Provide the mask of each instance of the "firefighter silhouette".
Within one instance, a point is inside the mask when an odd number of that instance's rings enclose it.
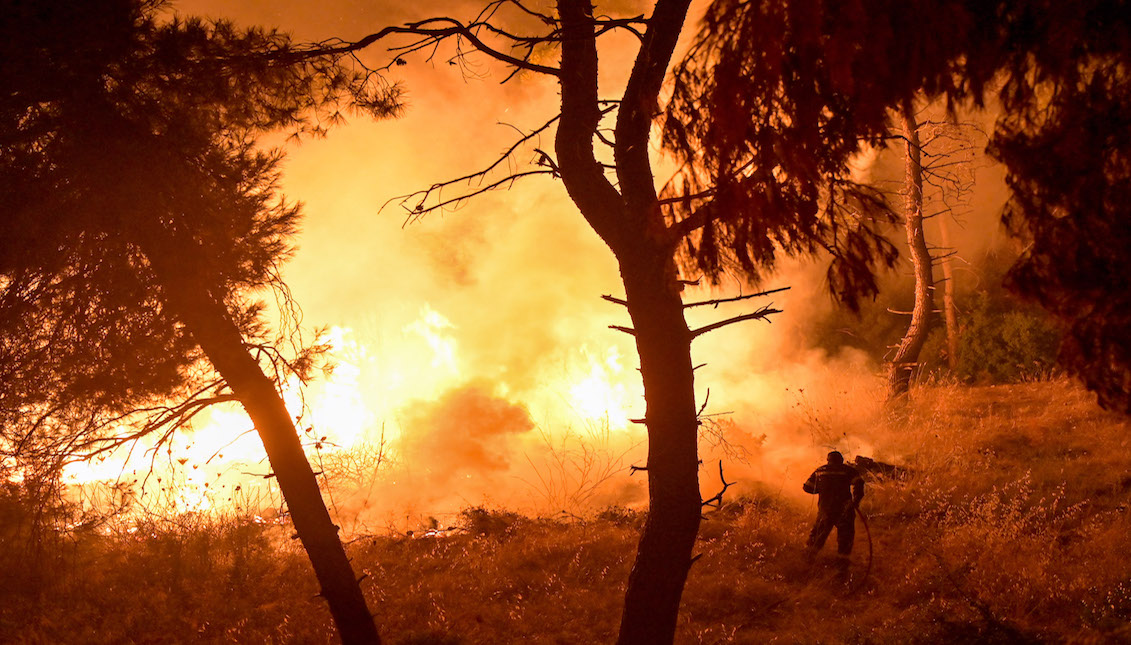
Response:
[[[843,454],[832,450],[827,457],[827,463],[814,471],[803,485],[804,492],[818,495],[818,513],[807,542],[806,554],[811,560],[822,547],[833,529],[837,530],[837,550],[840,563],[846,566],[852,550],[855,533],[856,507],[864,496],[864,481],[858,469],[844,463]]]

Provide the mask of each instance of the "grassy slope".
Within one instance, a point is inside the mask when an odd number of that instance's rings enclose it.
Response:
[[[862,578],[868,543],[859,527],[851,589],[833,580],[830,546],[814,566],[805,565],[799,550],[812,519],[812,507],[771,495],[732,501],[703,524],[699,559],[688,582],[677,641],[683,643],[792,643],[1131,642],[1131,450],[1131,422],[1100,411],[1087,394],[1064,382],[980,388],[939,387],[920,390],[905,414],[878,424],[875,440],[889,454],[907,454],[908,480],[872,483],[864,508],[870,519],[874,552],[870,575]],[[36,588],[26,566],[11,567],[0,585],[0,642],[325,642],[332,632],[305,560],[283,529],[244,522],[208,523],[185,520],[181,526],[146,527],[129,537],[76,536],[51,564],[53,582]],[[475,511],[464,514],[469,531],[439,538],[374,537],[353,542],[349,547],[388,643],[587,643],[612,641],[640,517],[612,511],[592,520],[561,522]]]

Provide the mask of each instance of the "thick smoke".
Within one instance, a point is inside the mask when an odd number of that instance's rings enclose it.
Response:
[[[284,182],[288,197],[304,201],[306,219],[298,253],[284,272],[308,324],[335,326],[337,354],[352,389],[348,399],[369,411],[348,417],[317,409],[323,398],[315,385],[307,399],[318,435],[350,436],[337,456],[327,456],[326,475],[338,478],[333,510],[360,530],[428,523],[470,505],[495,504],[539,512],[584,512],[612,504],[641,505],[645,500],[644,476],[628,470],[645,462],[644,431],[626,420],[643,416],[644,406],[632,339],[607,327],[628,324],[624,310],[600,299],[601,294],[624,296],[614,259],[552,179],[535,178],[408,226],[393,197],[487,166],[515,139],[515,127],[530,130],[552,116],[558,93],[553,80],[524,77],[500,86],[501,76],[466,80],[452,67],[414,61],[393,71],[409,92],[405,117],[380,123],[358,121],[290,150]],[[792,286],[791,291],[747,303],[690,310],[692,328],[770,303],[786,311],[767,322],[734,325],[698,338],[693,348],[699,401],[705,405],[703,492],[717,490],[717,459],[741,491],[794,490],[830,448],[899,461],[873,440],[882,421],[880,368],[855,349],[826,349],[813,323],[832,312],[820,262],[799,262],[784,267],[762,287]],[[246,24],[276,24],[304,40],[358,36],[430,11],[465,16],[473,2],[418,9],[406,4],[215,3],[196,0],[177,5],[180,12],[222,15]],[[996,210],[1004,196],[999,182],[982,184],[972,209],[956,229],[959,257],[980,252],[997,238]],[[736,282],[723,291],[689,290],[685,300],[730,296],[753,289]],[[899,170],[899,152],[878,155],[876,174]],[[535,157],[529,149],[515,160],[522,165]],[[593,411],[608,402],[617,409]]]
[[[414,401],[405,406],[400,424],[402,431],[399,447],[400,458],[407,470],[423,474],[436,487],[472,496],[475,491],[460,491],[468,477],[488,475],[508,470],[519,446],[517,440],[520,435],[533,429],[534,425],[526,409],[490,393],[490,384],[481,381],[450,390],[434,401]]]

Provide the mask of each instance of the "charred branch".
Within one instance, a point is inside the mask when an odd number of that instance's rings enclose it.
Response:
[[[775,289],[752,294],[745,295],[728,298],[710,300],[686,303],[682,306],[685,308],[690,308],[704,306],[711,306],[716,307],[720,304],[745,300],[770,295],[788,290],[792,287],[783,287]]]
[[[628,305],[627,300],[622,299],[614,297],[610,295],[602,295],[601,298],[611,303],[627,307]]]
[[[462,40],[470,43],[473,50],[510,65],[517,69],[555,76],[559,75],[559,69],[530,62],[537,45],[556,42],[560,37],[555,30],[544,36],[521,36],[509,33],[496,27],[485,20],[479,20],[465,24],[458,20],[445,17],[438,17],[399,26],[387,27],[355,42],[325,41],[294,53],[291,60],[336,55],[352,55],[389,36],[400,35],[418,36],[416,40],[404,45],[392,46],[388,50],[396,56],[388,66],[374,70],[380,72],[395,64],[401,64],[401,57],[423,51],[431,50],[427,57],[429,61],[433,60],[440,45],[446,40],[454,37],[457,41],[457,53],[447,61],[452,64],[468,55],[462,48]],[[490,46],[481,38],[484,33],[509,41],[510,48],[524,50],[517,57]]]
[[[470,199],[502,187],[508,188],[520,179],[531,176],[542,175],[558,176],[555,170],[533,170],[514,173],[473,190],[448,199],[443,199],[435,204],[427,207],[423,206],[423,201],[410,210],[410,214],[405,221],[405,225],[414,222],[423,216],[434,211],[441,210],[461,204]],[[416,194],[424,194],[428,196],[441,190],[446,184],[436,184],[429,188]]]
[[[485,185],[481,183],[499,167],[513,160],[514,156],[522,145],[535,139],[548,130],[561,118],[559,113],[537,128],[527,133],[520,132],[521,136],[508,147],[494,162],[475,172],[449,180],[437,183],[427,188],[404,195],[391,198],[382,205],[382,210],[395,201],[409,213],[406,224],[412,222],[429,213],[459,204],[468,199],[504,186],[508,186],[522,177],[533,175],[550,175],[556,177],[561,176],[557,164],[545,151],[538,147],[533,149],[539,155],[535,163],[543,169],[511,173],[504,177]],[[464,183],[479,186],[475,189],[460,192],[457,196],[447,199],[440,197],[445,189]],[[435,200],[434,204],[427,204],[431,200]]]
[[[768,316],[782,312],[782,310],[771,308],[771,306],[767,306],[757,311],[716,322],[697,329],[690,332],[692,339],[704,334],[729,325],[750,320],[768,320]]]
[[[705,410],[708,404],[709,400],[710,393],[710,389],[708,387],[705,397],[704,401],[698,410],[696,414],[697,418],[701,416]]]
[[[719,460],[719,474],[720,480],[723,485],[722,489],[712,497],[702,502],[702,506],[712,508],[718,510],[721,506],[725,492],[732,486],[734,485],[734,482],[726,482],[723,470],[722,460]]]

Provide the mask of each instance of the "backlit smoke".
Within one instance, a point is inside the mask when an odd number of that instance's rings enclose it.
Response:
[[[500,86],[496,76],[465,82],[448,66],[415,62],[393,69],[409,93],[405,117],[378,123],[358,121],[290,150],[283,183],[288,197],[304,201],[306,218],[297,253],[284,275],[310,326],[329,326],[337,369],[298,397],[295,386],[286,396],[293,414],[302,411],[303,440],[330,491],[328,503],[347,529],[374,530],[449,515],[468,505],[491,504],[542,513],[582,513],[612,504],[640,505],[645,501],[644,473],[631,474],[630,466],[645,464],[645,443],[643,395],[632,338],[608,327],[629,324],[625,310],[600,298],[601,294],[624,297],[614,259],[552,179],[539,178],[479,198],[459,210],[403,227],[405,214],[389,199],[487,165],[513,141],[515,129],[540,126],[554,111],[559,92],[552,79],[523,78]],[[805,262],[790,266],[763,287],[791,286],[793,290],[764,299],[688,312],[692,328],[770,303],[786,311],[772,320],[728,327],[695,340],[697,397],[705,406],[702,484],[707,495],[718,489],[717,460],[742,492],[765,486],[792,492],[830,447],[895,459],[871,438],[881,419],[878,368],[852,349],[832,356],[815,349],[808,322],[831,306],[821,284],[822,266]],[[279,504],[261,447],[240,407],[211,411],[154,463],[181,472],[178,511]],[[299,40],[361,36],[388,23],[404,21],[407,5],[329,8],[308,3],[239,5],[198,1],[177,4],[177,11],[229,17],[246,24],[270,24],[294,30]],[[140,449],[124,467],[121,458],[71,471],[77,481],[143,479],[151,461]],[[991,243],[996,233],[993,216],[978,212],[969,217],[959,248],[970,253]],[[734,283],[724,293],[690,288],[685,300],[737,295],[752,288]],[[1003,192],[977,205],[992,212]],[[534,154],[527,150],[515,162],[527,163]],[[878,170],[864,164],[861,177]]]

